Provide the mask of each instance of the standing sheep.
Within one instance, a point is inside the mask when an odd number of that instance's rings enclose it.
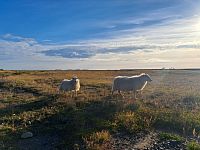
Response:
[[[59,88],[59,91],[74,91],[75,92],[75,96],[77,96],[77,91],[79,91],[80,87],[80,81],[77,77],[73,77],[71,80],[65,79],[61,82],[61,84]]]
[[[114,92],[117,91],[121,94],[121,91],[133,91],[134,93],[134,98],[137,99],[136,94],[136,92],[140,91],[141,92],[144,88],[146,86],[147,82],[151,82],[152,80],[148,74],[142,73],[142,74],[134,76],[118,76],[114,78],[112,89],[112,96]]]

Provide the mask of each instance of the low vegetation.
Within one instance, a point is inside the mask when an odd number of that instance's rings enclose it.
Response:
[[[161,138],[159,139],[167,140],[171,140],[180,141],[184,141],[184,138],[179,135],[171,133],[169,133],[161,132],[159,136]]]
[[[108,143],[111,138],[111,136],[109,132],[107,131],[103,131],[105,130],[99,132],[95,132],[88,136],[84,138],[83,138],[85,143],[86,149],[91,150],[100,150],[105,149],[104,145],[107,141]]]
[[[160,134],[160,138],[176,140],[182,140],[187,137],[192,137],[197,138],[200,133],[200,81],[199,79],[200,71],[186,70],[140,70],[118,71],[3,71],[0,71],[0,149],[21,149],[25,146],[34,146],[32,145],[25,145],[24,141],[20,138],[21,134],[27,131],[33,132],[33,137],[42,140],[49,138],[49,141],[57,141],[51,146],[59,149],[63,148],[70,149],[103,149],[109,142],[113,134],[120,132],[125,132],[129,134],[135,134],[142,131],[154,130],[165,131]],[[153,81],[145,88],[143,93],[138,100],[133,101],[132,97],[132,93],[126,93],[124,100],[120,95],[111,96],[111,85],[114,76],[121,75],[132,75],[141,73],[146,72],[152,77]],[[71,78],[74,74],[80,78],[81,84],[81,90],[76,98],[72,98],[70,93],[58,93],[57,88],[63,78]],[[194,148],[198,149],[198,142],[189,142],[187,147],[190,149]]]
[[[194,141],[192,141],[188,143],[187,146],[187,150],[200,150],[200,144]]]

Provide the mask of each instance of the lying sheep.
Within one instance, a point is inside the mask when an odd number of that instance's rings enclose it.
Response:
[[[113,82],[112,89],[112,96],[114,92],[117,91],[121,94],[121,91],[133,91],[134,93],[134,98],[137,99],[136,94],[136,92],[141,92],[144,88],[146,86],[147,82],[151,82],[152,80],[148,74],[142,73],[142,74],[134,76],[119,76],[115,77]]]
[[[77,96],[77,91],[79,91],[80,87],[80,81],[77,77],[73,77],[71,80],[65,79],[61,82],[61,84],[59,88],[59,91],[71,91],[75,92],[75,96]]]

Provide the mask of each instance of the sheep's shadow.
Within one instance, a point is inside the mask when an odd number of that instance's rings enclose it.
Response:
[[[24,112],[28,111],[32,111],[43,108],[43,107],[51,105],[54,101],[55,102],[57,95],[46,95],[39,97],[36,101],[28,102],[30,103],[20,104],[10,104],[5,107],[6,108],[1,108],[0,111],[0,123],[1,123],[6,120],[2,120],[2,117],[6,115],[8,116],[14,114],[16,115],[21,113]]]
[[[39,90],[32,87],[25,87],[9,84],[9,82],[3,81],[4,82],[0,82],[0,86],[1,92],[10,92],[11,99],[16,94],[30,94],[36,97],[36,100],[32,101],[28,103],[16,104],[11,101],[7,101],[3,99],[0,99],[0,102],[6,104],[6,107],[2,108],[0,108],[0,118],[1,118],[6,115],[18,114],[27,111],[31,111],[42,108],[42,107],[47,106],[51,104],[55,101],[58,96],[58,94],[51,94],[45,93]],[[0,119],[0,124],[2,120],[3,119]]]
[[[40,96],[44,95],[41,91],[32,87],[27,87],[16,85],[9,84],[9,82],[3,81],[4,82],[0,82],[0,87],[1,91],[9,92],[7,91],[18,94],[21,93],[33,94],[31,95],[35,96]]]
[[[63,108],[55,114],[48,117],[44,119],[39,122],[38,121],[32,122],[32,125],[27,129],[34,133],[35,137],[33,138],[39,139],[43,136],[57,137],[57,144],[51,146],[55,148],[62,149],[66,148],[72,149],[74,144],[76,143],[83,146],[83,137],[88,134],[96,131],[105,130],[112,130],[113,126],[112,122],[115,116],[115,114],[124,110],[127,110],[127,108],[136,110],[138,107],[133,104],[127,105],[124,101],[120,101],[110,100],[108,95],[108,97],[104,97],[100,100],[96,101],[84,102],[85,101],[74,100],[74,105],[68,106],[63,103]],[[34,145],[28,144],[29,149],[38,149],[37,145],[42,145],[39,143]],[[23,145],[23,141],[20,140],[21,147]],[[48,143],[48,141],[45,141],[50,145],[53,143]],[[31,144],[31,139],[30,142]]]
[[[60,101],[60,98],[64,95],[52,94],[49,95],[36,90],[37,89],[26,89],[26,87],[13,87],[13,92],[26,92],[32,94],[36,93],[38,100],[24,104],[12,105],[0,110],[0,117],[2,118],[6,115],[11,115],[14,113],[17,115],[24,112],[31,111],[36,111],[45,107],[51,108],[51,106],[56,106],[57,109],[56,113],[46,115],[45,117],[39,121],[35,118],[31,120],[31,124],[14,133],[9,134],[7,135],[12,136],[15,138],[17,145],[20,149],[26,148],[27,149],[56,149],[54,148],[62,149],[67,148],[72,149],[75,142],[82,145],[83,139],[81,138],[95,131],[106,130],[112,130],[113,126],[112,122],[114,118],[116,113],[129,109],[131,110],[135,110],[139,107],[134,103],[129,103],[125,100],[121,100],[111,97],[111,95],[103,96],[108,94],[103,91],[102,93],[101,89],[97,89],[96,96],[87,98],[88,94],[84,95],[87,90],[83,91],[81,96],[76,98],[71,98],[67,97]],[[20,139],[21,131],[29,131],[33,132],[34,137],[30,139]],[[14,122],[15,126],[19,125],[22,122]],[[6,121],[0,118],[0,123],[4,122]],[[0,86],[5,88],[7,86],[2,84]],[[69,99],[71,104],[67,103]],[[7,90],[10,90],[9,86]]]

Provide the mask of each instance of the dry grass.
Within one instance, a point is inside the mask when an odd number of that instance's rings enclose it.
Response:
[[[102,131],[93,133],[90,135],[84,138],[85,146],[86,144],[86,149],[91,150],[100,150],[105,149],[104,145],[107,141],[108,143],[111,138],[111,136],[109,132],[104,130]]]
[[[104,130],[112,132],[116,132],[124,127],[127,131],[133,131],[153,128],[173,132],[178,132],[184,136],[191,135],[194,128],[197,136],[200,132],[200,79],[199,81],[200,71],[188,70],[134,70],[130,71],[0,71],[0,149],[17,148],[20,135],[23,131],[31,131],[36,135],[57,133],[60,138],[57,147],[63,147],[72,148],[76,142],[80,145],[84,142],[82,139],[90,134]],[[114,95],[113,98],[110,94],[113,77],[119,75],[134,75],[142,72],[146,72],[152,77],[153,82],[147,85],[142,96],[135,103],[131,99],[131,93],[126,93],[126,98],[124,101],[120,96]],[[70,78],[74,75],[78,76],[81,81],[81,90],[76,98],[71,98],[69,93],[64,93],[58,94],[57,88],[62,79],[66,78]]]

